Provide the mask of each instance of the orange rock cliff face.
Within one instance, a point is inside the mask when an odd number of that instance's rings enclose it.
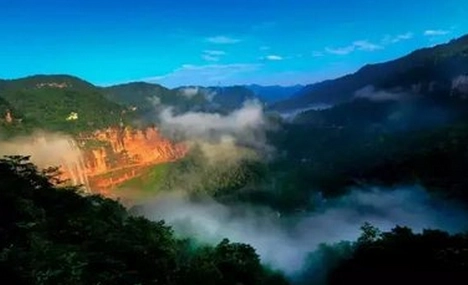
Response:
[[[187,148],[182,144],[176,144],[163,137],[156,128],[148,128],[144,130],[134,130],[127,128],[111,128],[104,130],[100,130],[93,133],[80,135],[77,139],[78,144],[83,153],[84,169],[91,191],[101,193],[107,196],[112,196],[112,189],[122,183],[138,176],[147,168],[154,165],[178,160],[186,154]],[[64,177],[68,176],[65,170]]]

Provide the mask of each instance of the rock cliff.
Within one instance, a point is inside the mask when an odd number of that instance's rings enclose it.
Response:
[[[74,185],[84,185],[86,192],[100,193],[110,197],[116,197],[113,188],[130,179],[137,177],[154,165],[174,161],[183,157],[187,151],[187,146],[174,143],[162,136],[156,128],[149,128],[142,130],[132,129],[124,127],[117,127],[78,135],[72,137],[68,135],[39,131],[27,136],[22,136],[0,141],[0,157],[7,155],[21,155],[30,156],[32,162],[36,164],[39,168],[58,167],[61,173],[59,179]]]
[[[90,134],[82,134],[76,139],[83,154],[86,176],[89,182],[89,186],[92,191],[97,191],[103,194],[112,196],[112,188],[120,184],[141,174],[146,168],[160,163],[164,163],[176,160],[182,158],[186,154],[187,148],[182,144],[176,144],[163,137],[156,128],[149,128],[142,130],[135,130],[128,128],[110,128],[105,130],[100,130]]]

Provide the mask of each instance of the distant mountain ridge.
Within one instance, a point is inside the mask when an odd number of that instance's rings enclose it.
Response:
[[[366,65],[354,73],[332,80],[328,80],[318,83],[309,85],[304,88],[293,98],[274,104],[273,108],[279,110],[288,110],[299,108],[318,103],[336,104],[351,100],[359,90],[371,86],[377,90],[386,90],[416,94],[429,94],[451,89],[453,82],[457,77],[468,74],[468,34],[447,43],[418,50],[398,59],[378,64]]]
[[[8,113],[14,117],[15,121],[22,120],[21,127],[34,128],[43,128],[52,130],[69,132],[73,130],[78,132],[117,125],[126,120],[129,116],[138,117],[148,122],[157,122],[158,112],[161,108],[172,107],[175,113],[193,111],[216,112],[226,113],[242,107],[243,103],[248,100],[258,100],[265,103],[274,100],[275,96],[289,96],[300,87],[292,87],[249,85],[228,86],[216,87],[184,86],[172,89],[156,84],[144,82],[132,82],[106,87],[100,87],[74,76],[61,74],[53,75],[46,75],[40,74],[17,79],[5,80],[0,80],[0,116],[3,123]]]
[[[220,87],[184,86],[172,89],[169,89],[157,84],[142,82],[133,82],[104,88],[103,91],[109,100],[125,105],[133,106],[139,109],[140,113],[147,114],[152,112],[155,113],[161,107],[169,107],[173,108],[175,112],[200,111],[229,111],[241,107],[243,103],[247,100],[255,98],[255,94],[248,89],[242,86]]]
[[[178,112],[193,111],[218,111],[225,112],[241,107],[244,101],[255,99],[259,100],[273,110],[286,111],[303,109],[320,104],[332,105],[350,101],[358,97],[365,97],[369,99],[377,99],[377,95],[389,96],[393,94],[416,95],[446,94],[468,96],[468,35],[434,47],[421,49],[393,61],[365,66],[354,73],[339,78],[305,86],[297,85],[287,87],[277,86],[246,85],[218,87],[185,86],[173,89],[156,84],[144,82],[133,82],[107,87],[99,87],[77,77],[66,75],[38,75],[12,80],[0,80],[0,95],[3,114],[8,106],[34,120],[48,120],[51,111],[62,118],[86,105],[82,112],[96,119],[100,113],[109,115],[113,118],[101,126],[111,122],[116,123],[121,120],[121,114],[135,107],[138,114],[148,114],[154,111],[157,106],[172,106]],[[91,120],[90,125],[97,124]],[[59,122],[49,122],[54,125]]]
[[[258,98],[266,103],[271,104],[280,101],[285,100],[293,96],[297,93],[304,88],[304,85],[293,85],[289,86],[271,85],[266,86],[264,85],[250,84],[252,85],[245,85],[245,87],[253,91]]]

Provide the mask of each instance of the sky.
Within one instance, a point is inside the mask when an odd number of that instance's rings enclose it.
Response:
[[[354,71],[366,64],[387,61],[404,55],[416,49],[442,43],[468,33],[468,3],[463,0],[198,0],[0,0],[0,78],[11,79],[36,74],[72,74],[95,84],[104,86],[132,81],[146,81],[173,87],[184,85],[228,85],[256,83],[266,85],[306,84],[337,77]]]

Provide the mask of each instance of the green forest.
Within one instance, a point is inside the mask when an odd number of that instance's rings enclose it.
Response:
[[[204,245],[191,240],[177,238],[169,226],[165,225],[163,221],[153,222],[139,216],[131,216],[119,202],[96,195],[86,196],[80,195],[80,189],[75,187],[57,187],[53,182],[55,169],[39,170],[24,157],[17,156],[0,160],[0,204],[1,213],[0,224],[0,274],[3,284],[199,284],[288,284],[283,276],[262,266],[254,249],[248,245],[228,242],[227,238],[215,246]]]
[[[361,237],[353,242],[343,242],[336,244],[323,244],[307,259],[300,277],[288,281],[283,275],[264,266],[254,248],[245,244],[233,243],[225,238],[213,247],[193,240],[178,238],[163,221],[150,221],[143,217],[131,215],[119,202],[97,195],[83,196],[78,187],[62,187],[53,182],[57,169],[38,170],[26,157],[14,156],[0,160],[0,212],[0,274],[3,284],[208,284],[238,285],[277,284],[323,284],[376,284],[393,284],[402,280],[411,280],[415,282],[448,282],[455,285],[457,280],[466,280],[468,272],[468,234],[451,235],[442,231],[426,230],[416,235],[409,228],[397,227],[389,232],[383,232],[369,224],[363,224]],[[317,256],[321,257],[317,265]]]
[[[227,118],[247,100],[255,99],[255,93],[242,86],[220,87],[187,87],[171,89],[155,84],[139,82],[100,88],[76,77],[67,75],[40,75],[12,80],[0,80],[0,139],[8,139],[40,130],[76,135],[110,127],[140,127],[149,123],[158,125],[159,111],[170,105],[178,115],[191,111],[191,119],[214,114],[220,122],[228,121],[227,133],[214,126],[206,126],[208,144],[219,143],[223,134],[237,139],[230,153],[242,159],[212,163],[197,143],[185,157],[173,162],[144,168],[141,175],[120,185],[114,192],[125,196],[134,190],[137,202],[144,204],[157,196],[183,190],[190,201],[208,198],[221,209],[243,207],[264,210],[289,231],[270,234],[292,235],[295,221],[318,215],[357,189],[363,193],[374,187],[383,188],[386,194],[401,187],[418,186],[429,198],[423,206],[437,201],[458,209],[464,214],[468,207],[468,84],[456,86],[454,78],[467,76],[468,35],[446,44],[416,51],[397,60],[363,67],[355,73],[306,87],[290,99],[267,106],[261,104],[263,125],[260,129],[238,131]],[[370,223],[360,224],[360,236],[334,243],[324,239],[320,244],[301,247],[307,257],[295,274],[279,271],[260,255],[261,248],[245,243],[231,242],[226,235],[214,244],[181,235],[162,219],[151,219],[124,207],[122,201],[86,194],[81,186],[71,186],[58,179],[58,168],[40,169],[21,153],[0,158],[0,284],[100,284],[234,285],[291,284],[295,285],[356,284],[466,284],[468,279],[468,234],[466,227],[457,232],[426,228],[419,230],[397,224],[383,230]],[[375,212],[386,214],[387,209],[364,207],[357,213]],[[304,107],[296,116],[285,115],[285,108]],[[330,106],[321,110],[309,107],[316,103],[326,103]],[[347,236],[349,228],[343,228],[338,237]],[[90,141],[84,148],[91,148],[100,142]],[[248,235],[252,229],[247,227],[238,231]],[[246,149],[256,155],[239,155]],[[335,220],[330,219],[326,227],[333,227]],[[327,228],[318,228],[327,236]]]
[[[27,134],[37,129],[75,134],[92,131],[112,126],[117,126],[121,123],[130,124],[135,117],[127,108],[106,99],[100,89],[87,82],[75,77],[63,75],[55,76],[34,76],[16,80],[5,81],[0,87],[0,110],[2,117],[0,124],[0,130],[9,136],[20,134]],[[9,125],[4,120],[7,111],[11,112],[13,120]],[[73,119],[68,118],[74,113],[78,116]],[[63,84],[64,87],[58,87],[52,84]]]

